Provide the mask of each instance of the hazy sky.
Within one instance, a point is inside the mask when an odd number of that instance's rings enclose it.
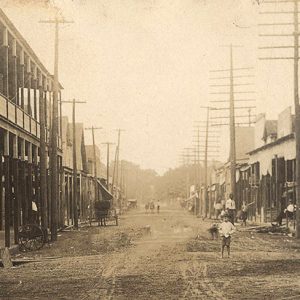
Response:
[[[123,158],[138,163],[144,168],[154,168],[160,173],[178,164],[179,154],[184,147],[191,147],[193,138],[193,128],[196,120],[205,120],[205,111],[200,107],[217,98],[209,94],[209,70],[229,68],[229,50],[221,46],[231,43],[244,46],[234,50],[234,61],[237,67],[255,67],[250,72],[255,75],[255,86],[248,89],[255,90],[257,112],[266,112],[269,118],[276,118],[277,114],[287,106],[293,104],[292,91],[292,61],[260,61],[257,57],[278,54],[273,51],[263,53],[258,51],[258,45],[289,44],[289,40],[277,40],[258,37],[258,33],[267,32],[257,26],[260,21],[273,21],[269,18],[265,20],[257,13],[263,9],[255,0],[80,0],[42,1],[0,0],[1,7],[29,43],[45,65],[52,73],[53,67],[53,27],[37,22],[41,19],[47,19],[53,16],[52,5],[57,5],[66,19],[75,21],[74,23],[61,26],[60,43],[59,76],[65,89],[63,99],[75,98],[89,103],[78,105],[77,122],[84,122],[86,126],[101,126],[106,129],[97,133],[97,143],[109,141],[116,142],[116,127],[127,130],[122,134],[121,154]],[[226,159],[228,132],[221,129],[222,158]],[[63,109],[63,113],[70,116],[71,108],[66,104]],[[86,142],[91,143],[90,132],[85,133]],[[106,156],[102,145],[102,157]],[[268,32],[277,31],[273,27]],[[285,57],[289,52],[281,52]]]

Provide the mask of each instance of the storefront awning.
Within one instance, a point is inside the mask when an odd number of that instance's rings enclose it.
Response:
[[[113,199],[113,196],[102,183],[98,180],[97,181],[99,185],[103,200],[109,200]]]

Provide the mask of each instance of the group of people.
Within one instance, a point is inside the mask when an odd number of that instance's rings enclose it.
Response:
[[[246,226],[246,221],[248,217],[248,209],[254,202],[249,203],[247,204],[244,200],[242,204],[241,210],[236,213],[236,204],[234,199],[234,195],[231,193],[227,201],[222,202],[220,201],[214,204],[214,207],[216,211],[216,218],[221,219],[221,223],[217,224],[213,223],[209,230],[211,234],[213,239],[218,237],[220,234],[221,242],[221,258],[225,257],[224,256],[224,251],[226,246],[228,258],[230,256],[230,250],[231,238],[232,234],[236,231],[234,224],[237,218],[242,221],[242,225]]]
[[[150,209],[150,213],[154,213],[155,209],[156,206],[156,210],[158,214],[160,211],[160,203],[158,199],[156,204],[155,206],[154,201],[151,201],[145,204],[145,209],[146,213],[148,213]]]
[[[221,202],[215,203],[216,215],[217,219],[221,219],[221,223],[215,223],[209,228],[209,232],[210,232],[213,239],[217,238],[219,234],[221,238],[221,259],[224,255],[224,250],[226,246],[228,257],[230,257],[230,249],[231,237],[236,229],[234,225],[236,218],[242,219],[241,225],[246,225],[246,221],[248,217],[248,209],[254,202],[248,204],[244,201],[238,214],[236,216],[236,205],[232,194],[230,194],[228,200],[223,205]],[[281,226],[282,218],[286,215],[287,221],[294,219],[296,210],[296,205],[295,206],[290,198],[288,205],[282,212],[282,213],[279,217],[278,223],[279,222]]]
[[[242,221],[242,225],[246,226],[246,222],[248,217],[248,212],[249,208],[254,202],[247,204],[244,200],[241,207],[241,210],[236,213],[236,204],[232,193],[231,193],[228,200],[222,203],[222,201],[219,201],[214,204],[214,206],[216,213],[216,219],[223,219],[226,213],[231,223],[234,225],[236,219],[240,219]]]

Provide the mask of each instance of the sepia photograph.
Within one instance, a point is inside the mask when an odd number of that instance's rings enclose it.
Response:
[[[300,300],[300,104],[299,100],[300,0],[0,0],[0,299],[153,300],[197,299],[202,300]]]

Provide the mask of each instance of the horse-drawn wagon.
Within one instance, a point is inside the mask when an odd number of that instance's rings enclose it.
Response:
[[[98,222],[98,226],[105,226],[108,224],[106,223],[111,223],[117,226],[118,224],[118,215],[116,209],[112,206],[112,202],[109,200],[103,200],[101,201],[96,201],[94,206],[96,222]]]

